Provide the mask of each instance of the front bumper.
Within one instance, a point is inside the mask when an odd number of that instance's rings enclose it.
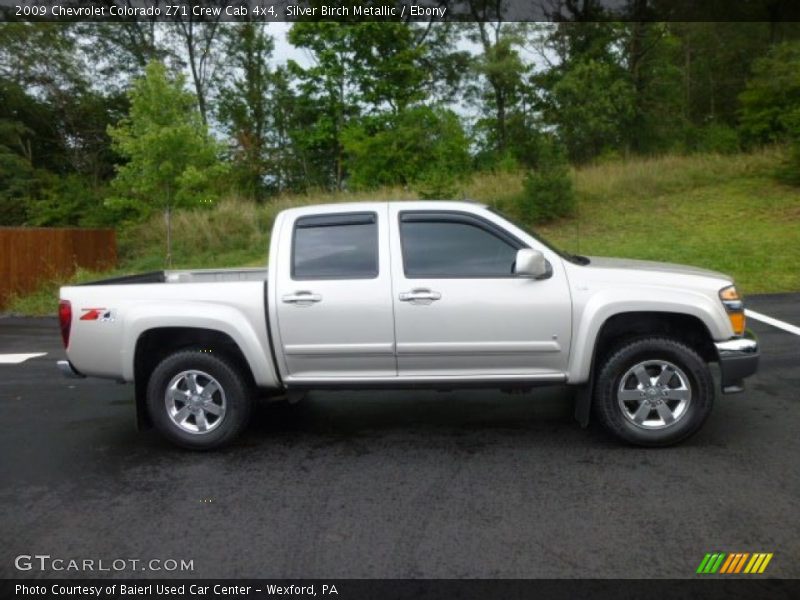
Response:
[[[757,340],[752,332],[746,331],[743,337],[715,343],[718,355],[721,375],[721,385],[723,393],[734,393],[743,391],[744,387],[743,379],[757,372],[760,354]]]

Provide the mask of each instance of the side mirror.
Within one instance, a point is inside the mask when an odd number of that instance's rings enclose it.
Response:
[[[544,279],[552,275],[552,268],[541,252],[536,249],[522,249],[517,252],[514,270],[514,274],[523,277],[527,277],[535,279]]]

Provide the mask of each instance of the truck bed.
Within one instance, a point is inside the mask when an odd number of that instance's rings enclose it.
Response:
[[[219,282],[248,281],[266,281],[268,276],[268,268],[255,267],[254,268],[218,269],[172,270],[153,271],[139,274],[116,277],[79,284],[81,286],[114,285],[160,283],[196,283]]]

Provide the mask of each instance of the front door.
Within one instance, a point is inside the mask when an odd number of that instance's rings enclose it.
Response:
[[[396,362],[394,354],[394,328],[389,261],[386,204],[376,210],[366,210],[360,212],[305,214],[296,218],[291,228],[291,240],[281,241],[283,247],[291,243],[291,254],[282,256],[277,285],[277,309],[279,330],[286,370],[291,380],[329,380],[337,378],[396,377]]]
[[[391,204],[390,214],[393,230],[400,233],[392,247],[393,258],[395,322],[398,375],[411,378],[558,379],[566,371],[570,341],[571,312],[566,277],[559,261],[552,260],[553,273],[549,278],[540,280],[515,276],[512,272],[517,250],[527,245],[490,220],[471,213],[454,211],[403,210],[402,205]]]

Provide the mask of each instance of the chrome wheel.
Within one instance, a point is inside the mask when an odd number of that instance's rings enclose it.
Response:
[[[226,398],[224,390],[217,380],[205,372],[194,370],[187,370],[176,375],[168,384],[165,395],[165,404],[167,413],[174,424],[184,431],[193,434],[203,434],[212,431],[222,423],[226,412]]]
[[[684,372],[674,364],[661,360],[651,360],[638,363],[629,369],[621,378],[617,394],[618,404],[625,418],[639,428],[650,430],[661,429],[672,426],[686,415],[692,396],[690,381]]]

